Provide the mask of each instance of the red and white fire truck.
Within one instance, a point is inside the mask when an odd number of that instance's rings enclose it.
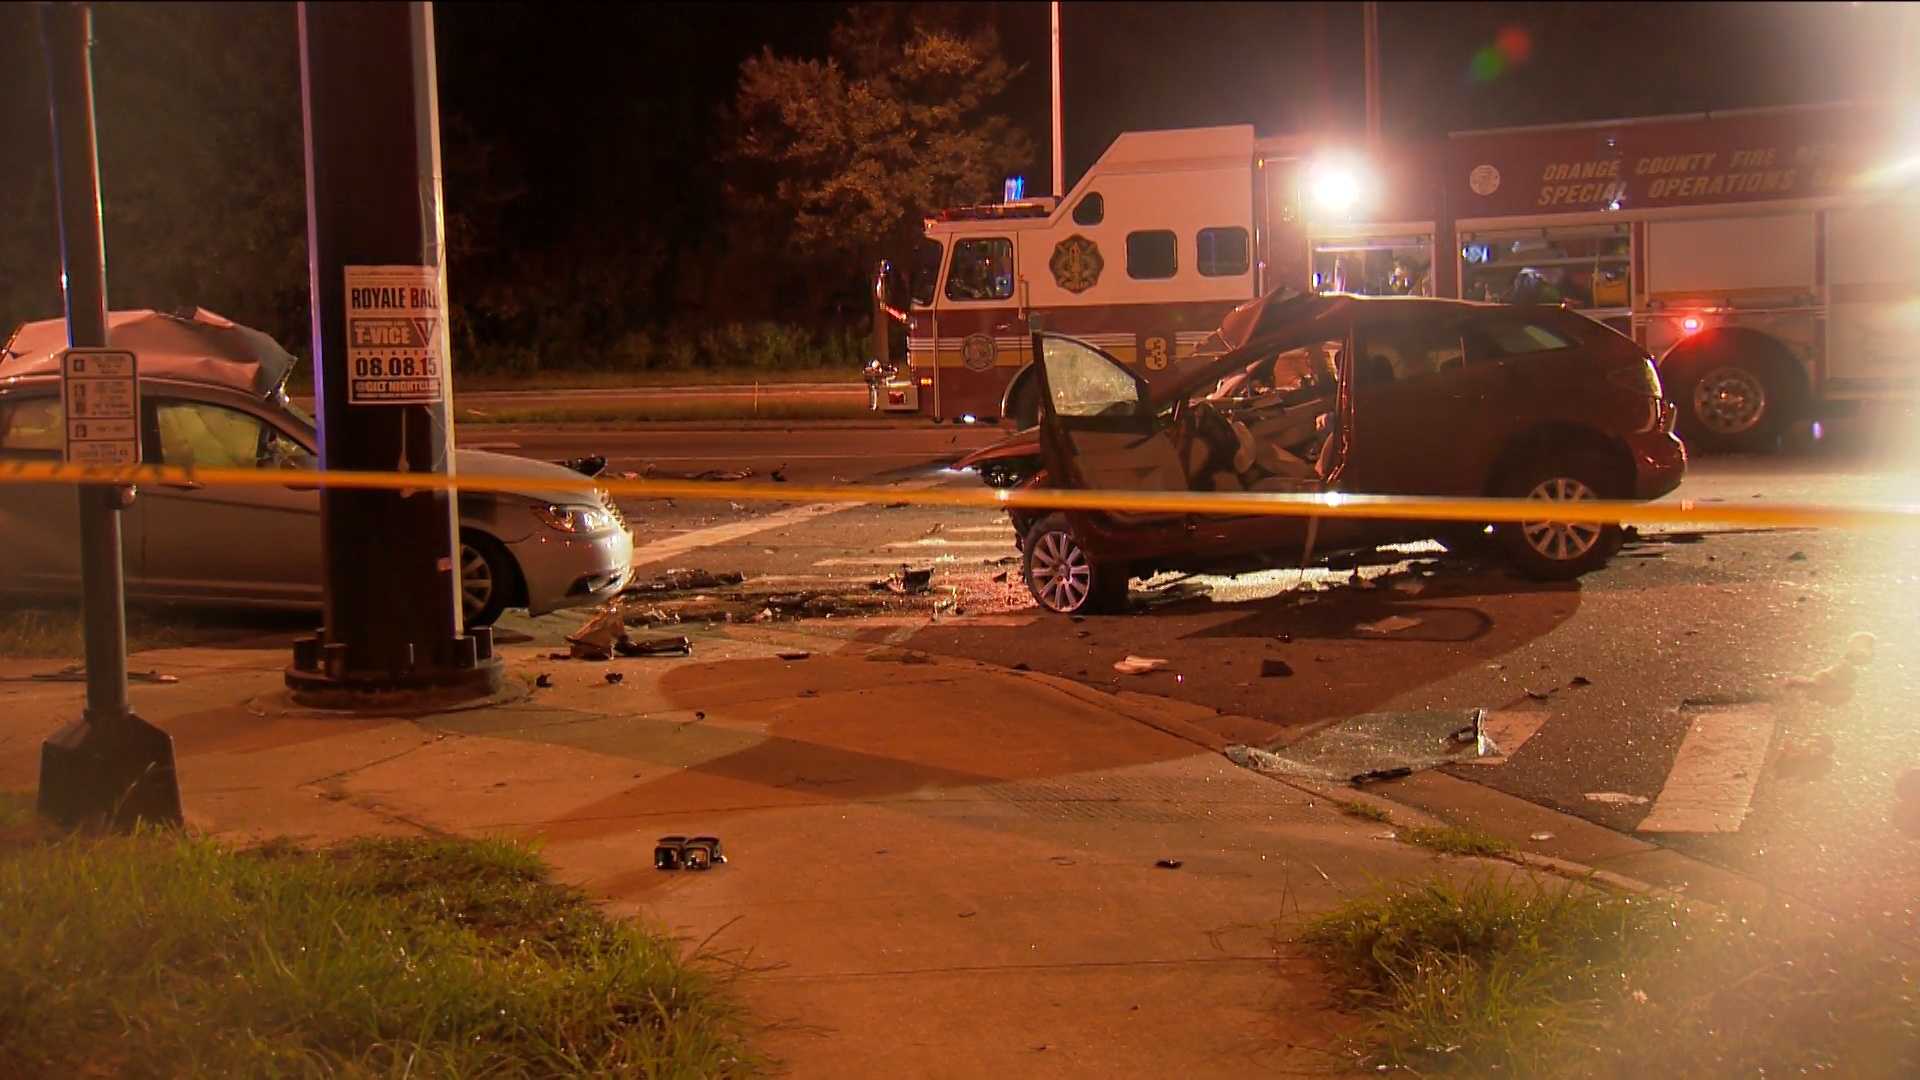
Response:
[[[1833,105],[1645,118],[1466,133],[1422,143],[1372,145],[1312,135],[1257,138],[1248,126],[1123,134],[1065,197],[948,210],[929,218],[902,298],[877,279],[881,310],[906,323],[905,356],[879,356],[869,371],[875,409],[947,419],[1034,421],[1039,403],[1029,367],[1030,331],[1043,328],[1081,336],[1152,377],[1193,353],[1230,308],[1277,288],[1563,303],[1627,332],[1657,358],[1686,435],[1699,445],[1738,446],[1770,436],[1792,419],[1837,402],[1914,396],[1920,374],[1920,134],[1891,106]]]

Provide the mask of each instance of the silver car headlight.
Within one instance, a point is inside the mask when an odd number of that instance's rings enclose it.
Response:
[[[603,506],[576,504],[532,504],[530,508],[535,517],[550,528],[565,533],[580,535],[609,531],[613,524],[611,516]]]

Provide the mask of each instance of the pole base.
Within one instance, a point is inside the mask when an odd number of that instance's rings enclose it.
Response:
[[[375,705],[396,695],[428,694],[437,700],[452,701],[487,697],[502,691],[506,674],[501,659],[493,654],[491,630],[477,627],[433,650],[430,663],[415,662],[419,651],[411,647],[400,657],[356,665],[352,649],[317,636],[296,641],[293,662],[285,671],[285,682],[298,703],[323,708],[357,709]]]
[[[106,724],[83,718],[62,728],[43,743],[37,806],[40,814],[70,826],[102,822],[122,832],[139,823],[180,825],[183,816],[171,736],[128,712],[125,717]]]

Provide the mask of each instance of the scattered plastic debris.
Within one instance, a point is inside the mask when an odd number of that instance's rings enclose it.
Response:
[[[1260,673],[1262,678],[1283,677],[1293,676],[1294,672],[1293,668],[1284,660],[1276,658],[1264,658],[1261,663]]]
[[[1528,689],[1524,693],[1529,699],[1544,701],[1550,699],[1554,691],[1550,689],[1543,691],[1539,691]]]
[[[1802,551],[1796,550],[1788,556],[1788,561],[1795,562],[1802,562],[1807,560],[1807,555]]]
[[[617,671],[607,671],[604,676],[606,683],[610,685],[617,685],[621,683],[624,677],[622,673]]]
[[[686,636],[675,636],[640,639],[634,639],[624,636],[614,644],[615,652],[624,657],[663,657],[692,655],[692,642]]]
[[[1588,677],[1581,675],[1576,675],[1569,681],[1569,686],[1576,688],[1586,687],[1592,685],[1592,681]]]
[[[551,688],[553,683],[550,675],[544,672],[536,674],[535,685],[536,688]]]
[[[1176,858],[1162,858],[1157,860],[1154,864],[1156,868],[1165,869],[1180,869],[1183,865],[1183,861]]]
[[[84,682],[87,676],[85,667],[80,664],[72,664],[55,672],[34,674],[27,677],[30,681],[53,682]],[[162,673],[156,670],[138,671],[129,670],[126,677],[129,682],[133,682],[166,685],[176,684],[180,681],[178,676]],[[3,681],[16,681],[9,679]]]
[[[1356,785],[1362,785],[1375,782],[1404,778],[1412,775],[1414,770],[1410,767],[1402,766],[1397,767],[1369,770],[1355,774],[1349,778],[1349,782]]]
[[[788,466],[784,463],[770,472],[770,479],[774,482],[779,483],[783,483],[787,482],[785,471]]]
[[[1646,805],[1650,800],[1645,796],[1609,791],[1584,793],[1584,797],[1589,801],[1610,805]]]
[[[654,855],[655,869],[666,871],[681,870],[703,871],[727,862],[719,838],[715,836],[697,836],[689,838],[677,835],[662,836],[657,840]]]
[[[1530,834],[1530,840],[1538,842],[1551,840],[1555,838],[1555,834],[1549,831],[1540,831]]]
[[[743,584],[746,576],[738,571],[715,572],[693,569],[672,569],[648,581],[631,584],[623,591],[628,595],[648,593],[681,592],[728,587]],[[738,504],[734,504],[737,509],[746,509]]]
[[[1009,576],[1008,571],[1003,570],[992,575],[991,580],[996,583],[1003,583],[1007,582]]]
[[[1164,669],[1170,663],[1167,659],[1135,656],[1131,654],[1113,665],[1114,670],[1122,674],[1137,675]]]
[[[795,650],[791,651],[784,651],[777,654],[778,659],[785,661],[797,661],[806,660],[811,657],[811,653],[807,651]]]
[[[932,568],[909,568],[903,565],[900,570],[886,578],[872,582],[870,588],[876,591],[884,591],[899,595],[914,595],[927,592],[931,586]]]
[[[1231,762],[1242,767],[1258,770],[1281,770],[1285,764],[1283,759],[1269,751],[1241,744],[1231,744],[1224,749],[1224,754]]]
[[[1355,628],[1368,633],[1379,634],[1390,634],[1416,627],[1422,624],[1421,619],[1400,615],[1393,615],[1368,623],[1361,623]]]
[[[608,462],[604,455],[594,454],[560,460],[555,463],[588,477],[599,477],[604,471]]]

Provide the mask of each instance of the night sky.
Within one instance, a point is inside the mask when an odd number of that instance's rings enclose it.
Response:
[[[475,216],[462,295],[544,305],[509,269],[540,282],[568,269],[590,282],[619,276],[623,291],[600,298],[601,308],[641,324],[735,318],[740,295],[724,265],[728,209],[720,112],[733,96],[741,61],[765,48],[787,55],[823,57],[830,30],[846,9],[839,4],[440,4],[436,16],[449,212]],[[1914,4],[1382,3],[1383,114],[1388,135],[1439,136],[1453,130],[1899,95],[1901,73],[1920,68]],[[1358,129],[1362,113],[1360,3],[1162,3],[1066,3],[1062,11],[1068,186],[1121,131],[1250,122],[1262,133]],[[265,6],[231,24],[260,40],[173,40],[170,51],[113,31],[137,21],[103,11],[96,60],[105,187],[121,271],[138,271],[133,249],[178,227],[177,247],[207,246],[193,232],[249,219],[252,202],[300,184],[293,5]],[[47,115],[34,5],[0,2],[0,146],[0,273],[51,282],[58,264],[46,194]],[[1005,89],[998,106],[1031,133],[1039,153],[1028,174],[1030,194],[1049,190],[1048,4],[1028,0],[978,5],[1022,71]],[[237,297],[199,269],[162,266],[115,294],[160,303],[159,270],[173,272],[172,289],[247,313],[293,341],[304,321],[301,281],[281,281],[276,301]],[[124,194],[171,169],[193,187],[192,194],[150,211]],[[272,235],[239,246],[264,252],[299,245],[304,218],[297,204],[258,226]],[[190,174],[153,144],[229,158]],[[58,299],[40,289],[0,315],[38,313]],[[213,47],[223,65],[182,60]],[[859,275],[847,274],[848,295],[859,300]],[[696,288],[703,267],[720,283]],[[264,139],[261,123],[288,136]]]

